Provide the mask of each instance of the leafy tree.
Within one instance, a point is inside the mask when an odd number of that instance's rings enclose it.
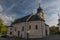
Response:
[[[56,25],[55,27],[54,25],[50,27],[50,32],[51,34],[55,34],[57,31],[58,33],[58,31],[56,27]]]
[[[3,23],[2,19],[0,19],[0,32],[1,34],[1,30]]]
[[[7,30],[7,28],[3,23],[2,19],[0,19],[0,36],[3,32],[4,34]]]

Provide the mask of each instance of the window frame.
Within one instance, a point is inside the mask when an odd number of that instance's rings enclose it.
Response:
[[[24,31],[24,26],[22,26],[22,31]]]
[[[29,25],[29,30],[31,30],[31,25]]]

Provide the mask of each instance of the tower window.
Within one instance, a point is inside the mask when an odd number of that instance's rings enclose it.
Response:
[[[29,31],[31,29],[31,25],[29,25]]]
[[[38,27],[38,26],[36,25],[35,27],[37,31]]]
[[[24,25],[22,28],[22,31],[24,31]]]

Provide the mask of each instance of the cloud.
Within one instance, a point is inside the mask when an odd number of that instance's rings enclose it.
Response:
[[[41,0],[42,2],[41,3],[41,7],[42,7],[45,14],[46,23],[50,25],[51,27],[53,25],[57,26],[58,22],[58,12],[60,9],[60,0],[49,0],[47,3],[47,0],[45,1]],[[44,2],[44,3],[43,4],[43,2]],[[60,12],[59,13],[60,15]]]
[[[13,22],[15,20],[16,16],[16,14],[13,14],[9,15],[6,13],[5,13],[8,9],[8,11],[13,8],[13,5],[4,12],[2,11],[4,10],[2,6],[0,4],[0,18],[4,21],[2,22],[6,25],[10,25],[12,21]]]
[[[56,12],[54,15],[53,13],[50,17],[48,16],[47,15],[46,22],[46,23],[50,25],[51,26],[53,25],[57,26],[58,22],[58,14]]]
[[[11,6],[4,11],[4,13],[10,11],[15,5],[16,4],[12,4]]]
[[[9,16],[5,14],[0,13],[0,18],[4,21],[2,22],[6,25],[10,25],[11,23],[12,22],[13,22],[15,18],[11,16]]]
[[[27,13],[28,12],[32,9],[29,9],[29,8],[31,8],[33,4],[32,3],[34,3],[35,2],[35,0],[30,0],[29,2],[28,0],[22,1],[22,0],[20,0],[16,2],[11,3],[12,2],[12,0],[7,2],[7,1],[4,0],[4,1],[0,1],[0,3],[2,6],[0,7],[0,11],[4,11],[0,13],[0,17],[4,22],[5,25],[10,25],[12,21],[13,22],[15,18],[17,18],[18,16],[19,15],[19,18],[22,13],[20,14],[20,12],[21,10],[24,10],[22,12],[25,11]],[[25,7],[25,9],[23,9]],[[29,9],[29,11],[27,11]],[[10,2],[8,3],[8,2]],[[16,12],[17,11],[17,13]],[[17,16],[16,15],[17,14]],[[15,0],[14,1],[15,1]],[[31,4],[32,4],[32,5]],[[2,7],[3,6],[3,7]],[[3,9],[3,10],[2,10]],[[15,10],[16,10],[16,11]],[[20,11],[19,11],[20,10]],[[16,14],[15,14],[16,13]],[[19,13],[19,14],[18,13]],[[19,15],[20,14],[20,15]]]
[[[58,5],[59,7],[60,1],[60,0],[55,0],[53,1],[44,3],[43,2],[41,6],[44,8],[48,8],[53,6],[57,6]],[[43,1],[44,0],[42,0],[42,1]]]
[[[0,12],[4,11],[3,10],[2,6],[0,4]]]

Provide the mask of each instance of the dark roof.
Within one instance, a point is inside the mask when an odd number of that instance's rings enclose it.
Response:
[[[31,15],[27,15],[27,16],[17,19],[12,24],[21,23],[21,22],[26,22],[27,20],[28,19],[28,21],[46,21],[39,17],[37,14],[33,15],[32,14]],[[31,16],[31,17],[30,16]],[[30,17],[30,18],[29,17]],[[28,18],[29,18],[29,19]]]
[[[12,26],[6,26],[9,27],[14,27]]]
[[[60,22],[60,19],[58,19],[58,22]],[[60,25],[60,23],[56,24],[59,25]]]
[[[56,24],[59,25],[60,25],[60,23]]]
[[[36,14],[35,15],[31,15],[33,16],[27,21],[45,21],[43,19]]]
[[[46,24],[45,24],[45,26],[50,26]]]
[[[19,23],[27,21],[25,20],[31,15],[28,15],[26,16],[15,20],[12,24]]]
[[[57,20],[60,21],[60,19]]]

